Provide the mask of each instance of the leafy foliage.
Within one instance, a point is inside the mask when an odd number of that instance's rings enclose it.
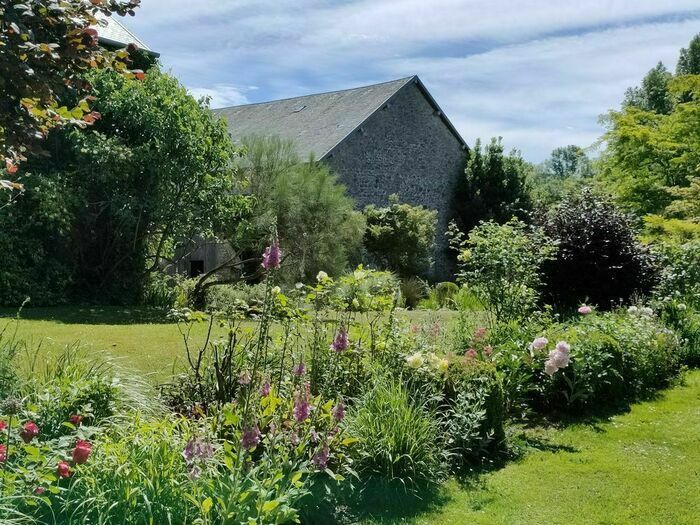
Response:
[[[471,288],[480,298],[485,308],[498,320],[505,322],[523,318],[529,315],[536,307],[541,283],[541,266],[551,256],[556,248],[539,228],[532,228],[514,219],[503,225],[490,221],[481,224],[472,230],[467,238],[453,229],[453,243],[459,251],[460,271],[459,278]]]
[[[623,106],[632,106],[648,112],[652,112],[660,114],[667,114],[671,112],[673,107],[673,100],[668,88],[672,75],[660,61],[654,68],[650,70],[644,78],[640,87],[630,88],[626,91]]]
[[[103,0],[88,2],[73,0],[58,3],[49,1],[23,2],[12,0],[3,2],[0,7],[0,69],[3,73],[0,82],[0,151],[5,172],[12,176],[16,173],[18,161],[25,160],[25,154],[37,144],[37,139],[45,137],[50,129],[70,125],[84,127],[95,122],[100,116],[89,106],[92,99],[90,83],[85,79],[85,74],[92,69],[110,67],[126,73],[131,49],[112,53],[98,45],[97,31],[94,27],[100,25],[100,18],[114,14],[133,14],[141,0]],[[12,188],[14,184],[3,180],[0,188]],[[144,75],[141,71],[127,72],[132,77]]]
[[[2,210],[7,221],[13,221],[17,227],[4,229],[1,242],[21,247],[16,259],[3,268],[1,282],[14,283],[15,288],[2,297],[2,302],[10,303],[36,292],[44,302],[71,295],[101,302],[138,302],[148,272],[161,270],[174,257],[176,241],[191,238],[195,233],[207,235],[228,230],[246,210],[245,198],[233,193],[237,178],[231,162],[236,154],[224,123],[216,121],[206,107],[195,101],[173,77],[152,69],[144,81],[132,80],[113,72],[101,72],[91,77],[94,93],[99,97],[95,105],[103,117],[88,130],[66,130],[53,133],[48,141],[56,153],[49,159],[33,158],[30,163],[33,170],[50,176],[51,181],[38,186],[19,210]],[[42,278],[33,281],[31,276],[40,274],[45,268],[61,279],[44,290],[40,289]]]
[[[435,243],[437,211],[425,209],[421,206],[414,206],[404,203],[400,203],[398,195],[391,195],[389,206],[381,208],[371,205],[366,207],[364,211],[367,225],[364,238],[364,245],[371,261],[382,269],[393,271],[404,277],[425,275],[431,267]]]
[[[272,228],[276,228],[283,250],[287,255],[282,277],[285,281],[312,280],[320,270],[336,276],[342,273],[350,262],[357,261],[364,225],[362,215],[354,210],[354,203],[346,194],[345,189],[327,167],[311,159],[307,162],[301,161],[295,153],[293,143],[274,137],[249,137],[243,140],[245,153],[240,162],[241,170],[253,201],[251,220],[245,227],[229,237],[236,250],[243,253],[259,253],[267,241]]]
[[[516,149],[506,156],[500,139],[492,138],[483,150],[479,139],[470,151],[466,161],[464,176],[457,188],[454,203],[458,225],[467,232],[481,221],[494,221],[502,224],[515,216],[520,216],[531,207],[528,178],[532,168],[521,156]]]
[[[400,383],[392,382],[386,383],[382,382],[375,385],[359,402],[355,412],[351,417],[349,431],[360,440],[360,448],[356,463],[356,469],[365,476],[381,478],[388,481],[398,481],[410,489],[433,484],[444,476],[444,468],[439,443],[436,443],[436,436],[439,431],[436,420],[424,405],[415,403]]]
[[[565,178],[574,176],[583,177],[588,177],[592,175],[592,170],[591,163],[581,147],[574,145],[570,145],[563,147],[559,147],[553,150],[549,159],[545,163],[544,169],[546,173],[554,177]]]
[[[549,237],[558,241],[558,249],[554,258],[545,262],[543,267],[547,296],[560,307],[573,307],[585,301],[607,308],[621,301],[626,301],[635,294],[649,292],[655,283],[655,268],[652,256],[637,240],[631,219],[605,198],[587,190],[577,196],[571,196],[550,211],[543,223],[544,231]]]

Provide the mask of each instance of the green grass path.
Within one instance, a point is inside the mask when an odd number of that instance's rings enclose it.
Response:
[[[388,521],[394,523],[439,524],[530,524],[534,525],[607,524],[700,525],[700,370],[688,373],[684,385],[661,393],[656,400],[634,405],[629,412],[596,423],[578,424],[562,429],[541,430],[535,436],[541,447],[528,453],[522,459],[481,477],[474,485],[464,488],[453,482],[446,487],[446,504],[416,518]]]

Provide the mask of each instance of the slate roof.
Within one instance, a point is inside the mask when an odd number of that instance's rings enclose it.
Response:
[[[107,25],[100,25],[95,28],[98,32],[98,37],[101,42],[111,45],[118,46],[125,46],[131,43],[135,44],[142,50],[155,54],[146,44],[135,35],[123,24],[119,21],[117,15],[107,17],[102,15],[98,15],[100,19],[105,21]]]
[[[263,136],[277,136],[294,141],[298,153],[301,158],[308,158],[311,154],[317,159],[321,159],[395,95],[398,91],[414,80],[423,90],[430,102],[440,111],[435,102],[415,76],[405,78],[368,86],[331,92],[213,110],[215,114],[226,119],[234,139],[239,139],[250,135]],[[448,120],[450,127],[459,139],[463,142]]]

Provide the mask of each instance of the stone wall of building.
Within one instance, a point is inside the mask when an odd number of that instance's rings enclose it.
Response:
[[[331,151],[323,159],[340,178],[361,209],[370,204],[385,206],[391,194],[398,194],[402,202],[438,210],[435,262],[431,277],[437,280],[451,278],[454,269],[450,263],[447,240],[445,236],[451,215],[450,205],[456,183],[463,172],[466,151],[461,142],[451,131],[416,83],[410,83],[395,94],[389,102]]]

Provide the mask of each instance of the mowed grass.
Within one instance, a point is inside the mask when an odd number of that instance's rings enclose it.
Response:
[[[656,400],[634,405],[629,412],[602,421],[573,424],[564,428],[540,428],[528,434],[531,448],[522,459],[462,485],[454,481],[447,485],[438,505],[418,516],[386,517],[370,523],[402,523],[440,525],[476,524],[501,525],[618,524],[695,525],[700,524],[700,370],[687,373],[684,385],[662,392]]]
[[[176,323],[169,321],[165,312],[149,309],[110,307],[57,307],[53,308],[26,308],[21,312],[19,322],[12,321],[17,315],[17,310],[0,309],[0,330],[7,326],[7,335],[16,332],[16,337],[26,342],[31,353],[38,351],[37,362],[47,359],[65,349],[67,345],[79,345],[95,356],[103,356],[114,360],[122,367],[158,382],[168,378],[172,373],[185,365],[186,354],[182,336]],[[398,314],[412,323],[427,323],[435,321],[445,324],[454,318],[454,312],[402,311]],[[197,323],[190,332],[192,349],[205,341],[208,327],[206,323]],[[215,324],[212,337],[225,337],[226,330]],[[245,322],[243,327],[253,330],[256,322]]]

